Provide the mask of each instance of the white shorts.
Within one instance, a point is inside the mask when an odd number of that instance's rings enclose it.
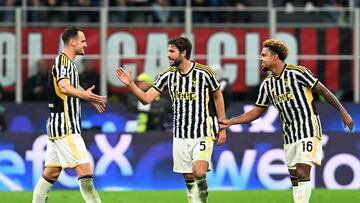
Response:
[[[302,163],[307,164],[312,166],[315,165],[321,165],[322,155],[323,151],[322,150],[322,142],[320,137],[311,137],[309,138],[305,138],[297,141],[297,142],[289,144],[285,144],[284,146],[285,154],[285,160],[286,164],[289,169],[295,169],[297,163]]]
[[[199,160],[203,160],[208,162],[209,166],[208,171],[210,171],[210,164],[213,148],[213,143],[214,141],[212,137],[200,137],[202,138],[195,139],[173,138],[173,161],[174,165],[173,167],[173,171],[179,173],[193,173],[192,169],[193,167],[193,162]]]
[[[45,158],[45,167],[56,167],[69,168],[73,168],[80,164],[89,163],[89,160],[85,144],[80,134],[76,134],[72,135],[69,135],[62,138],[57,139],[53,140],[48,140]]]

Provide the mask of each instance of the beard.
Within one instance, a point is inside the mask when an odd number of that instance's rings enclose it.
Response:
[[[169,65],[174,66],[178,67],[181,63],[182,61],[182,58],[175,58],[172,64]]]

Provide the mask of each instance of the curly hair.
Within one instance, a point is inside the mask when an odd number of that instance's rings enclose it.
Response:
[[[286,45],[283,41],[275,39],[269,39],[263,42],[263,47],[267,47],[272,52],[278,55],[279,59],[283,61],[287,58],[288,54],[288,49]]]

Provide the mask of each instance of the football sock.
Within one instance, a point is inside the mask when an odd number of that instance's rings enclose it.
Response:
[[[48,193],[50,190],[55,181],[49,179],[43,176],[41,176],[38,181],[34,189],[32,203],[44,203],[46,202],[48,197]]]
[[[311,193],[311,186],[310,177],[306,177],[302,178],[298,178],[298,189],[296,197],[296,203],[308,203],[310,199]]]
[[[296,197],[298,189],[298,178],[295,176],[290,176],[290,178],[292,183],[293,199],[295,203],[296,201]]]
[[[195,183],[194,179],[185,179],[186,187],[187,197],[188,203],[193,203],[195,200],[195,195],[197,187],[195,184]]]
[[[208,191],[208,187],[206,177],[201,177],[197,178],[196,176],[195,181],[195,182],[199,189],[197,196],[200,198],[200,202],[203,203],[207,203]]]
[[[86,203],[101,203],[101,201],[97,191],[95,189],[93,182],[93,176],[89,175],[90,176],[83,176],[78,178],[80,189],[82,196]]]

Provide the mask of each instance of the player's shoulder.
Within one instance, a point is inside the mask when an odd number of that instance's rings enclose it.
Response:
[[[171,66],[171,67],[166,68],[161,71],[159,75],[163,75],[170,72],[175,72],[177,70],[175,66]]]
[[[58,61],[58,65],[60,65],[60,67],[67,68],[71,68],[72,61],[68,56],[63,53],[62,53],[58,55],[57,55],[55,59],[55,61]]]
[[[309,71],[307,70],[309,69],[304,66],[291,64],[287,64],[286,67],[287,70],[290,71],[304,73],[307,71]]]
[[[270,75],[267,75],[264,79],[261,84],[261,86],[265,85],[269,80],[272,80],[270,79],[274,76],[272,74],[268,74]]]
[[[212,76],[213,75],[215,75],[214,70],[209,66],[199,63],[195,62],[195,69],[198,70],[203,71],[207,73]]]

